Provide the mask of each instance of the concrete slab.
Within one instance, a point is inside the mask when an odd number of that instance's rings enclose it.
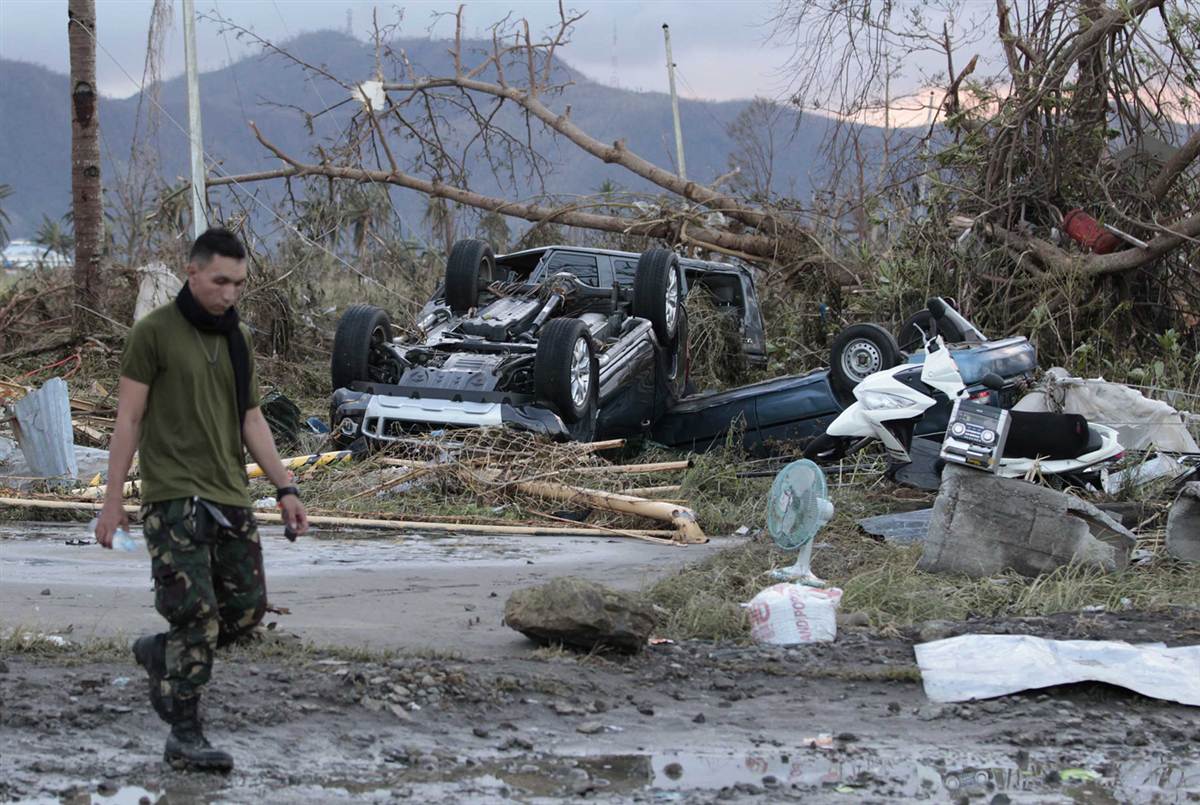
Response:
[[[342,534],[334,538],[301,538],[295,545],[285,541],[280,527],[262,527],[269,600],[273,606],[290,609],[290,615],[267,615],[283,629],[317,643],[399,649],[435,648],[458,651],[468,657],[520,655],[534,648],[532,643],[501,624],[504,604],[511,591],[564,575],[576,575],[621,589],[637,590],[683,565],[740,542],[739,538],[714,539],[705,545],[673,547],[615,538],[439,536]],[[6,624],[53,632],[71,626],[76,637],[134,635],[161,629],[163,622],[154,609],[148,554],[112,552],[94,544],[68,545],[66,540],[87,539],[83,524],[0,523],[0,619]]]

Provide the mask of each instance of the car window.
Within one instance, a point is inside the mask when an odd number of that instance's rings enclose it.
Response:
[[[620,285],[632,286],[636,275],[638,260],[613,257],[612,261],[614,273],[617,281]]]
[[[596,256],[570,252],[554,252],[538,273],[543,277],[564,271],[576,275],[583,283],[593,286],[599,286],[599,270]]]

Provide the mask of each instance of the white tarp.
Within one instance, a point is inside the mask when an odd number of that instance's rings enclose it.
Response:
[[[1135,389],[1125,385],[1107,382],[1101,378],[1089,379],[1073,377],[1059,366],[1047,370],[1042,382],[1014,406],[1015,411],[1047,411],[1080,414],[1090,421],[1115,428],[1118,432],[1118,441],[1127,450],[1145,450],[1152,446],[1162,451],[1192,453],[1200,450],[1178,411],[1167,403],[1148,398]]]
[[[1053,640],[1027,635],[993,635],[969,634],[914,646],[927,697],[936,702],[952,702],[991,698],[1037,688],[1089,681],[1102,682],[1130,689],[1145,696],[1200,707],[1200,646],[1167,648],[1162,644],[1135,645],[1117,641]]]

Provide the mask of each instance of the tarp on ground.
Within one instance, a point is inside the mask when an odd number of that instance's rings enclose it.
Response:
[[[1200,707],[1200,646],[1169,648],[1160,643],[1136,645],[1118,641],[1054,640],[1028,635],[1000,635],[968,634],[914,646],[927,697],[936,702],[955,702],[998,697],[1027,690],[1087,681],[1107,683],[1132,690],[1145,696]]]

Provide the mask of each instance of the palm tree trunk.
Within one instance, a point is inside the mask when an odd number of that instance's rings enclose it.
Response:
[[[100,265],[103,233],[98,110],[98,93],[96,89],[95,30],[95,0],[68,0],[68,29],[72,99],[72,196],[75,239],[73,334],[76,339],[85,336],[90,316],[85,309],[98,310],[101,287]]]

